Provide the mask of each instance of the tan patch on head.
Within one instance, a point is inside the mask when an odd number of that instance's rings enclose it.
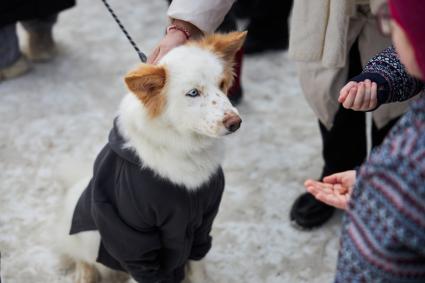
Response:
[[[194,41],[191,43],[212,51],[224,60],[225,65],[224,66],[223,78],[220,82],[220,88],[226,93],[231,86],[233,82],[234,76],[234,72],[235,56],[238,50],[242,47],[246,37],[247,33],[246,31],[244,32],[233,32],[225,34],[221,34],[219,33],[208,35],[200,40]]]
[[[166,102],[165,96],[162,92],[166,82],[166,69],[162,66],[157,66],[145,64],[141,64],[139,68],[129,73],[125,76],[125,82],[129,90],[133,93],[140,99],[147,109],[149,116],[153,118],[157,116],[162,112]]]
[[[220,82],[220,88],[223,92],[227,94],[234,81],[234,78],[235,74],[233,69],[233,65],[232,67],[226,66],[223,75],[223,77]]]

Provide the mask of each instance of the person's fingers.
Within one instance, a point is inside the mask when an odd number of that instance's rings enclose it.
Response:
[[[158,54],[153,62],[153,64],[157,64],[160,60],[169,50],[165,48],[160,48],[159,52],[158,53]]]
[[[160,48],[158,45],[148,57],[147,60],[147,64],[153,64],[153,61],[154,63],[159,53],[160,49]]]
[[[325,195],[329,195],[334,194],[332,190],[328,189],[318,188],[320,187],[314,186],[309,186],[305,188],[309,193],[316,197],[317,195],[321,194]]]
[[[371,97],[369,103],[369,109],[374,109],[377,105],[378,101],[377,100],[377,83],[373,82],[371,88]]]
[[[309,187],[309,186],[317,188],[321,190],[332,190],[332,185],[317,181],[313,180],[307,180],[304,185],[306,186],[304,187]]]
[[[339,98],[338,99],[339,103],[343,103],[348,95],[351,88],[355,87],[357,86],[357,82],[354,82],[352,81],[348,83],[341,89]]]
[[[306,187],[310,185],[315,181],[311,179],[307,179],[304,183],[305,188]]]
[[[336,184],[341,182],[341,173],[336,173],[331,175],[323,177],[323,182],[329,184]]]
[[[315,195],[319,193],[319,191],[316,187],[312,186],[306,186],[306,190],[313,195]]]
[[[305,184],[305,187],[308,192],[315,196],[320,193],[331,194],[333,193],[333,191],[331,187],[333,185],[331,185],[327,187],[322,183],[316,182],[313,182]]]
[[[363,82],[361,82],[358,87],[358,88],[353,104],[353,110],[359,110],[363,103],[365,92],[365,83]]]
[[[371,97],[371,92],[372,82],[370,80],[366,80],[365,83],[365,93],[363,101],[363,103],[360,110],[367,111],[365,110],[369,110],[369,106]]]
[[[345,100],[343,104],[343,107],[347,109],[351,109],[353,105],[355,97],[358,89],[358,85],[357,87],[351,88],[348,95]]]

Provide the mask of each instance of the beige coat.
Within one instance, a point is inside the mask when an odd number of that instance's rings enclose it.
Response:
[[[173,0],[169,8],[167,13],[169,17],[177,19],[184,20],[193,24],[204,32],[206,33],[210,33],[214,32],[221,23],[235,1],[236,0]]]
[[[292,13],[289,52],[290,58],[296,61],[302,88],[307,101],[321,122],[328,128],[332,127],[334,117],[340,106],[337,100],[341,87],[345,84],[348,73],[348,64],[347,60],[349,51],[354,42],[358,39],[362,64],[365,65],[370,58],[391,44],[390,39],[382,36],[379,31],[373,14],[385,0],[295,0]],[[374,121],[379,128],[383,127],[389,120],[399,116],[406,110],[407,102],[382,106],[373,113]]]

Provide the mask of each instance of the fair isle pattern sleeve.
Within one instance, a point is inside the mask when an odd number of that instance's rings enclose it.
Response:
[[[388,103],[407,100],[420,92],[424,87],[423,83],[408,74],[404,66],[400,61],[396,50],[391,46],[381,52],[370,60],[363,70],[363,77],[368,74],[378,74],[385,79],[386,85],[381,87],[385,89],[384,93],[385,97],[381,99],[382,103]]]
[[[406,114],[394,128],[381,147],[373,152],[369,160],[361,167],[357,181],[343,225],[335,282],[340,283],[360,282],[387,283],[402,283],[425,282],[425,97],[421,97],[413,103],[412,109]]]

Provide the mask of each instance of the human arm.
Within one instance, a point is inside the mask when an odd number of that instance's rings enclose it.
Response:
[[[425,193],[423,179],[425,167],[419,152],[406,156],[403,151],[399,151],[400,147],[411,148],[412,143],[402,144],[398,140],[393,143],[380,152],[378,157],[373,157],[359,172],[358,182],[351,198],[350,205],[344,220],[335,282],[402,282],[408,278],[413,281],[421,282],[425,280],[425,217],[423,204]],[[400,152],[394,155],[393,151]]]
[[[382,104],[395,102],[404,101],[418,94],[424,87],[423,83],[408,74],[405,68],[399,59],[394,47],[389,47],[373,58],[368,63],[361,74],[351,79],[341,90],[338,101],[346,108],[361,111],[369,111],[374,110]]]
[[[174,29],[167,31],[164,37],[148,57],[148,63],[155,64],[168,52],[173,48],[183,44],[188,40],[188,34],[195,39],[206,33],[213,33],[223,20],[225,16],[230,9],[234,1],[235,0],[211,0],[207,1],[191,0],[173,0],[169,8],[167,13],[170,19],[172,25],[176,26],[180,29]],[[181,31],[183,30],[187,31],[186,33]]]

